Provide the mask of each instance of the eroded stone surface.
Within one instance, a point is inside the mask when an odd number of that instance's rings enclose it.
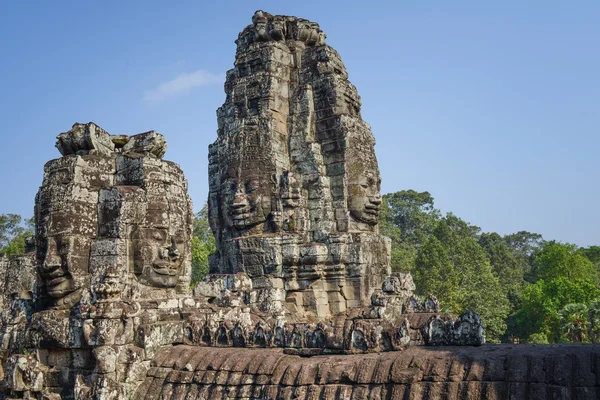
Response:
[[[380,203],[380,175],[374,150],[374,138],[369,127],[361,118],[358,91],[348,80],[345,67],[337,52],[325,43],[325,36],[317,24],[296,17],[276,16],[260,11],[254,15],[253,23],[238,36],[235,69],[228,71],[225,87],[226,101],[218,111],[218,139],[209,147],[209,213],[211,225],[217,241],[217,251],[211,258],[211,272],[217,274],[246,273],[261,296],[256,299],[258,303],[281,315],[288,313],[322,318],[346,313],[349,309],[370,305],[373,291],[379,289],[389,272],[390,240],[380,235],[377,227]]]
[[[1,320],[0,353],[4,377],[1,391],[9,397],[100,399],[151,398],[354,398],[403,397],[402,393],[437,393],[422,376],[441,376],[435,382],[455,381],[460,371],[444,372],[462,352],[455,350],[422,353],[408,348],[408,344],[482,344],[481,321],[473,315],[457,318],[441,312],[436,297],[416,298],[411,274],[389,273],[390,241],[378,233],[380,178],[371,130],[360,116],[360,99],[337,52],[327,45],[318,24],[294,17],[274,16],[259,10],[238,38],[235,68],[227,73],[225,103],[218,111],[218,138],[209,150],[209,218],[218,246],[210,261],[211,273],[190,291],[192,210],[183,173],[177,165],[162,159],[167,147],[163,136],[153,131],[132,135],[111,135],[94,123],[78,124],[58,136],[57,146],[63,157],[46,163],[43,182],[36,197],[36,247],[18,259],[0,259]],[[425,369],[433,359],[442,359],[431,371]]]
[[[599,346],[563,345],[548,346],[530,345],[488,345],[479,347],[410,347],[403,351],[363,355],[300,357],[286,354],[274,349],[249,349],[241,353],[235,349],[219,349],[179,346],[161,351],[152,363],[145,381],[136,394],[136,399],[162,399],[209,398],[218,399],[235,398],[258,399],[478,399],[563,399],[570,398],[595,399],[598,393],[597,383],[600,376],[596,364],[600,359]],[[217,364],[206,360],[218,360]]]
[[[153,358],[152,350],[163,343],[172,344],[167,337],[152,341],[147,351],[135,345],[144,340],[136,336],[143,323],[140,313],[148,318],[152,311],[165,307],[161,315],[175,314],[179,317],[180,297],[189,293],[191,266],[192,205],[187,192],[187,183],[180,168],[175,164],[161,159],[166,149],[165,137],[153,131],[131,136],[112,136],[94,123],[75,124],[71,130],[59,135],[57,145],[64,157],[46,163],[43,182],[36,197],[36,245],[32,252],[0,264],[6,271],[3,281],[3,304],[0,348],[3,364],[11,368],[6,374],[26,377],[20,361],[29,359],[10,354],[34,353],[44,369],[43,391],[43,396],[97,396],[103,398],[121,398],[129,396],[145,375],[144,361]],[[25,393],[20,384],[5,388],[16,393]],[[150,302],[142,307],[139,301]]]
[[[455,321],[449,321],[445,320],[439,315],[435,315],[430,318],[428,322],[421,327],[422,336],[425,344],[434,346],[451,345],[463,345],[478,346],[485,343],[481,318],[473,312],[469,311],[459,316]]]

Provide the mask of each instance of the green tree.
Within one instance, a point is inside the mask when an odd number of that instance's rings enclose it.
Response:
[[[208,222],[208,209],[206,204],[194,217],[194,231],[191,245],[192,259],[192,277],[191,281],[192,285],[203,279],[208,272],[209,267],[208,262],[208,256],[216,250],[215,240]]]
[[[522,263],[525,280],[529,279],[533,268],[533,257],[536,252],[540,250],[542,246],[545,242],[542,235],[525,231],[519,231],[519,232],[503,236],[503,238],[507,245],[513,250],[515,255]]]
[[[562,333],[563,335],[568,341],[582,343],[588,341],[588,327],[589,323],[588,318],[588,311],[586,305],[578,303],[579,304],[568,304],[559,312],[559,316]]]
[[[590,246],[586,248],[580,248],[579,247],[578,252],[584,256],[594,264],[596,270],[600,275],[600,246],[597,246],[593,245],[595,246]]]
[[[596,299],[591,301],[587,308],[589,321],[589,337],[592,343],[600,343],[600,299]]]
[[[510,342],[512,338],[516,336],[516,331],[515,314],[519,307],[519,295],[526,283],[524,279],[524,271],[529,270],[529,265],[526,258],[519,256],[518,252],[508,244],[506,240],[497,233],[484,233],[479,236],[478,242],[488,256],[495,274],[498,278],[501,286],[505,289],[509,302],[509,315],[506,321],[507,328],[503,340]]]
[[[488,340],[499,341],[506,328],[505,319],[510,311],[506,292],[495,275],[485,252],[475,239],[478,228],[449,213],[445,218],[440,220],[429,238],[424,242],[419,251],[414,272],[415,283],[420,294],[436,294],[444,310],[457,314],[467,310],[472,310],[481,316]]]
[[[440,218],[440,212],[434,206],[434,198],[427,192],[417,192],[413,190],[406,190],[383,195],[382,207],[380,215],[380,232],[392,239],[392,245],[391,266],[394,271],[411,271],[414,267],[419,248],[431,234]]]
[[[0,214],[0,248],[5,247],[12,239],[23,231],[22,222],[22,217],[17,214]]]
[[[591,261],[579,251],[575,245],[567,244],[563,244],[555,241],[551,241],[544,244],[540,250],[534,255],[532,277],[534,281],[541,279],[548,281],[553,279],[562,277],[574,280],[581,280],[598,283],[598,275],[595,267]]]
[[[527,343],[534,344],[549,344],[548,338],[547,338],[546,334],[542,333],[535,333],[531,335],[530,335],[528,339],[527,338]]]
[[[495,233],[484,233],[480,235],[478,242],[487,254],[494,271],[499,280],[501,285],[507,289],[509,296],[511,300],[515,299],[517,295],[520,291],[524,284],[524,260],[517,256],[515,252],[500,235]]]
[[[516,315],[516,333],[518,337],[526,338],[535,333],[544,333],[552,344],[559,341],[562,335],[560,327],[560,317],[559,313],[567,304],[576,303],[587,305],[600,296],[600,291],[595,283],[585,280],[576,280],[563,277],[559,277],[547,282],[542,279],[524,288],[519,299],[521,306]]]
[[[0,253],[2,253],[9,258],[19,255],[24,254],[26,250],[26,246],[25,242],[26,238],[33,235],[33,218],[25,220],[18,214],[2,214],[0,217]]]
[[[510,247],[514,249],[519,255],[525,258],[532,256],[538,249],[540,249],[545,242],[542,235],[525,231],[520,231],[513,234],[505,235],[504,239]]]

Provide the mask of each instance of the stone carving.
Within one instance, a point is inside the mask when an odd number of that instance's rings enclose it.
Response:
[[[389,240],[377,233],[377,226],[380,203],[380,176],[374,151],[375,142],[369,126],[360,118],[360,99],[356,90],[347,79],[347,72],[338,54],[324,42],[325,36],[316,23],[292,17],[274,16],[259,10],[253,17],[253,24],[242,32],[237,41],[236,67],[227,73],[225,103],[217,112],[219,125],[217,141],[209,147],[209,211],[211,226],[217,240],[217,251],[211,259],[211,273],[247,273],[257,287],[261,284],[270,298],[283,305],[275,307],[282,314],[290,312],[324,317],[344,313],[351,307],[369,306],[372,292],[381,285],[385,276],[389,274]],[[285,287],[285,298],[275,294],[273,288]]]
[[[192,211],[185,180],[181,171],[175,164],[160,159],[166,150],[165,138],[153,131],[127,137],[121,135],[114,138],[94,123],[74,125],[72,130],[59,135],[57,145],[64,157],[49,162],[45,168],[44,181],[36,198],[36,224],[38,264],[44,288],[53,308],[69,308],[78,303],[87,289],[94,285],[107,285],[105,280],[157,288],[176,288],[184,292],[189,284],[190,261],[188,248],[191,235]]]
[[[444,321],[438,316],[432,316],[428,323],[421,328],[425,344],[435,346],[448,345],[479,346],[485,344],[485,338],[483,332],[483,327],[481,319],[478,315],[471,311],[467,311],[457,318],[456,321]]]
[[[178,165],[161,159],[166,149],[165,137],[153,131],[131,136],[111,135],[93,123],[74,125],[72,129],[58,136],[57,146],[64,157],[46,163],[44,179],[36,198],[36,248],[29,254],[0,264],[6,269],[2,302],[10,305],[1,315],[0,357],[6,366],[10,355],[35,349],[52,377],[56,368],[73,372],[58,379],[51,379],[50,390],[70,397],[77,386],[76,393],[105,393],[116,388],[119,394],[136,388],[113,375],[115,371],[106,366],[112,353],[119,359],[116,365],[127,370],[133,383],[135,376],[144,373],[139,364],[143,358],[132,367],[131,354],[135,353],[134,318],[143,311],[138,300],[169,299],[188,293],[191,268],[192,205],[187,192],[187,183]],[[60,354],[71,354],[87,361],[83,362]],[[79,377],[74,387],[76,370]]]
[[[5,372],[6,385],[7,389],[14,393],[18,393],[26,398],[37,398],[36,394],[41,396],[45,388],[45,383],[44,381],[48,368],[37,360],[33,356],[19,355],[15,355],[10,358],[7,369]]]
[[[410,274],[390,273],[390,241],[378,233],[381,181],[370,128],[361,118],[359,97],[338,54],[325,43],[325,36],[317,24],[296,17],[274,16],[259,10],[238,38],[235,68],[227,73],[225,102],[218,112],[218,137],[209,149],[209,220],[218,248],[210,258],[210,274],[190,291],[193,214],[184,176],[178,165],[162,159],[167,147],[163,136],[153,131],[132,135],[112,135],[93,123],[77,124],[56,138],[61,158],[47,162],[35,206],[36,236],[28,254],[11,260],[0,258],[0,308],[0,360],[5,378],[0,391],[8,396],[30,398],[122,399],[162,396],[166,398],[207,398],[206,385],[217,385],[210,398],[230,397],[238,388],[248,350],[264,355],[248,376],[257,383],[255,396],[247,386],[235,395],[257,398],[291,397],[272,375],[277,360],[285,358],[281,372],[296,377],[299,367],[307,377],[315,371],[297,357],[321,356],[331,373],[348,365],[346,383],[357,368],[352,354],[363,353],[367,364],[384,352],[403,353],[409,344],[483,344],[481,321],[474,313],[458,318],[441,312],[436,297],[414,297],[415,286]],[[397,379],[413,379],[406,360],[401,360]],[[184,393],[170,391],[186,390],[194,378],[202,382]],[[266,379],[274,382],[269,389],[257,381]],[[366,375],[358,380],[368,386],[371,382]],[[344,391],[322,398],[344,397]],[[385,371],[376,381],[385,382]]]
[[[60,134],[57,137],[56,147],[63,156],[74,155],[78,155],[82,156],[95,154],[100,155],[110,156],[115,149],[115,145],[111,139],[110,135],[105,132],[104,130],[93,123],[83,124],[75,123],[71,130]]]
[[[302,357],[281,353],[273,349],[256,349],[244,352],[234,348],[212,348],[181,345],[162,350],[153,362],[146,379],[137,392],[136,399],[172,398],[221,399],[231,398],[246,399],[318,399],[326,400],[345,399],[447,399],[460,400],[483,399],[566,399],[570,398],[593,399],[597,396],[597,384],[600,373],[594,362],[600,355],[600,345],[558,345],[550,346],[530,345],[482,347],[446,347],[435,349],[413,346],[402,351],[341,356]]]

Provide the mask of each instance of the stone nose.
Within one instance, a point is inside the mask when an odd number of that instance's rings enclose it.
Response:
[[[233,208],[236,209],[242,208],[248,205],[248,202],[246,196],[242,193],[237,193],[234,198],[232,205]]]
[[[168,250],[168,254],[170,258],[178,258],[180,255],[181,254],[173,242],[172,244]]]
[[[169,248],[165,247],[160,249],[160,258],[164,260],[169,258]]]
[[[58,248],[54,240],[50,239],[48,242],[48,246],[46,252],[43,264],[42,265],[43,270],[48,272],[54,270],[62,265],[62,259],[59,253]]]
[[[370,200],[371,203],[376,205],[380,205],[382,201],[382,198],[380,194],[371,197]]]

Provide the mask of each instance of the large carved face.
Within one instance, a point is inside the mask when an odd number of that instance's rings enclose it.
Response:
[[[381,180],[379,176],[375,171],[369,170],[365,170],[349,182],[349,196],[348,205],[350,213],[356,220],[372,225],[378,224],[381,202],[380,188]]]
[[[84,286],[88,276],[88,271],[89,243],[78,236],[59,235],[49,237],[40,243],[40,250],[42,257],[42,261],[39,266],[39,272],[47,293],[51,297],[56,300],[62,299]]]
[[[223,219],[226,226],[239,230],[243,230],[251,228],[265,222],[271,212],[273,178],[260,164],[252,165],[248,165],[248,169],[239,168],[235,166],[229,169],[228,175],[221,187],[222,195],[222,209],[224,213]]]
[[[381,179],[373,146],[374,143],[369,135],[363,135],[358,134],[350,136],[348,144],[347,172],[348,186],[348,208],[351,215],[357,221],[371,225],[376,225],[378,222],[381,203],[381,196],[380,191]]]
[[[79,193],[78,189],[82,183],[73,178],[85,174],[92,175],[97,171],[89,165],[87,158],[65,157],[48,162],[45,168],[44,180],[36,198],[36,238],[38,271],[47,295],[54,300],[54,307],[71,306],[77,302],[83,289],[89,285],[89,262],[91,241],[96,234],[97,225],[96,213],[98,201],[92,194],[84,199],[74,197],[72,193]]]
[[[178,282],[185,256],[187,235],[183,229],[170,233],[168,229],[160,228],[136,228],[132,234],[132,248],[134,272],[141,282],[150,286],[165,288],[172,288],[176,286]]]
[[[108,228],[99,231],[108,238],[126,239],[128,251],[119,248],[123,255],[121,263],[128,265],[127,271],[133,273],[137,281],[143,285],[158,288],[167,288],[184,287],[190,268],[190,246],[193,218],[191,203],[187,195],[187,185],[179,167],[172,163],[148,157],[132,157],[121,162],[130,164],[125,171],[128,175],[116,176],[123,182],[135,182],[140,185],[123,185],[101,191],[100,225]],[[144,177],[143,181],[138,178]]]
[[[75,290],[76,286],[70,271],[70,267],[68,261],[69,254],[71,249],[71,240],[67,237],[56,236],[47,239],[46,247],[43,262],[40,268],[40,274],[46,288],[47,293],[53,298],[58,299]]]

